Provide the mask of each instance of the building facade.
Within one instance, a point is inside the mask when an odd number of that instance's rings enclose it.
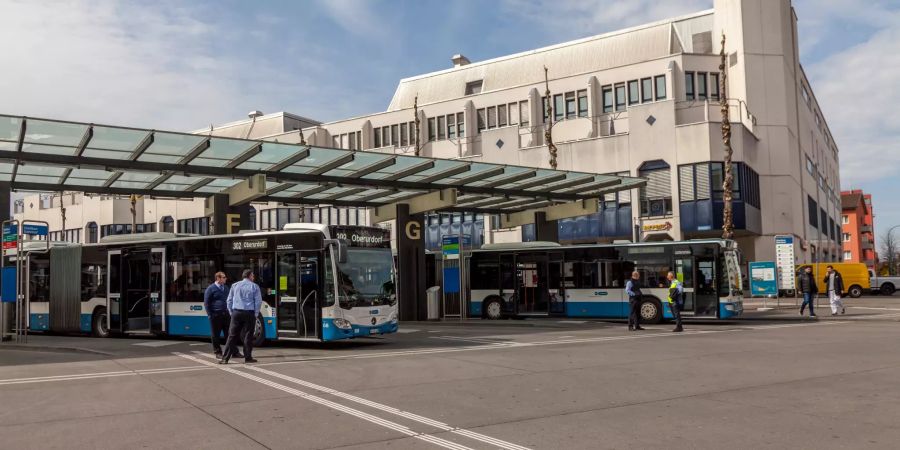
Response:
[[[843,251],[840,243],[839,152],[799,60],[797,17],[789,0],[716,0],[711,10],[479,62],[455,54],[449,69],[401,79],[386,111],[322,124],[287,112],[265,115],[254,111],[249,119],[194,132],[209,134],[397,154],[405,154],[550,168],[545,132],[549,130],[558,150],[558,169],[646,177],[649,181],[645,188],[604,196],[598,214],[560,221],[559,237],[564,242],[606,242],[630,240],[676,240],[720,236],[722,227],[724,159],[722,139],[720,51],[721,33],[725,34],[727,106],[731,122],[733,152],[735,236],[747,260],[774,260],[774,235],[795,236],[797,262],[841,260]],[[450,214],[431,217],[426,235],[436,239],[455,230],[479,235],[482,242],[533,240],[534,228],[499,229],[499,221],[476,214]],[[341,220],[342,213],[274,204],[254,204],[256,228],[272,228],[272,219],[261,219],[266,210],[280,208],[306,221]],[[352,214],[357,224],[363,222],[358,212]],[[200,218],[201,209],[187,215]]]
[[[871,194],[866,194],[861,190],[841,191],[842,213],[842,231],[843,261],[848,262],[865,263],[869,268],[876,269],[878,260],[875,244],[874,223],[874,212],[872,208],[872,199]]]

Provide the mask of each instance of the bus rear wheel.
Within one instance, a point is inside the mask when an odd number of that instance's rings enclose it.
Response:
[[[92,318],[91,335],[95,337],[106,338],[110,336],[110,332],[107,323],[107,312],[105,308],[101,308],[94,312]]]
[[[499,299],[495,298],[487,300],[484,304],[484,318],[491,320],[498,320],[502,318],[502,307],[501,303]]]
[[[858,298],[862,295],[863,291],[861,287],[857,285],[852,285],[848,291],[848,295],[852,298]]]
[[[646,299],[641,302],[639,311],[641,323],[656,324],[660,323],[662,319],[662,309],[660,304],[658,301],[651,299]]]

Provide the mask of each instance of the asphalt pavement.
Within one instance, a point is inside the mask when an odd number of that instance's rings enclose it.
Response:
[[[488,449],[709,448],[896,448],[900,438],[900,298],[847,299],[847,314],[832,317],[825,303],[820,304],[818,320],[801,317],[790,298],[773,310],[757,311],[757,302],[748,302],[744,319],[725,322],[687,321],[685,334],[671,333],[671,324],[651,325],[643,332],[628,332],[621,321],[542,319],[401,324],[401,334],[326,344],[273,343],[254,352],[259,364],[215,365],[208,342],[188,339],[97,339],[88,337],[31,335],[27,344],[0,343],[0,447],[13,449],[132,448]]]

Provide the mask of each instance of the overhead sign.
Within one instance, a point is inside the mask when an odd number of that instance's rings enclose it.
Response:
[[[236,251],[247,250],[263,250],[267,249],[268,242],[267,239],[256,239],[252,240],[232,241],[232,250]]]
[[[460,251],[460,241],[459,236],[442,236],[441,249],[444,259],[459,259]]]
[[[642,231],[647,232],[652,232],[667,231],[672,230],[673,226],[671,222],[663,222],[665,223],[648,224],[642,225]]]
[[[27,235],[46,236],[48,233],[48,226],[39,224],[29,224],[27,223],[22,225],[22,234]]]
[[[330,226],[331,235],[335,238],[348,241],[351,247],[359,247],[390,248],[390,231],[386,229],[373,227],[341,226]]]
[[[776,296],[778,293],[778,284],[776,276],[776,263],[771,261],[749,263],[750,283],[751,296]]]
[[[794,246],[794,237],[789,235],[775,235],[775,247],[778,289],[791,290],[795,289],[795,284],[794,267],[795,263]]]

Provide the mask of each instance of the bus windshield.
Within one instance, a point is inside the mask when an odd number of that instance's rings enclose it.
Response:
[[[390,248],[352,248],[348,249],[347,262],[339,263],[336,279],[339,291],[339,304],[342,308],[365,307],[388,305],[396,305],[396,298],[393,277],[393,258]]]

